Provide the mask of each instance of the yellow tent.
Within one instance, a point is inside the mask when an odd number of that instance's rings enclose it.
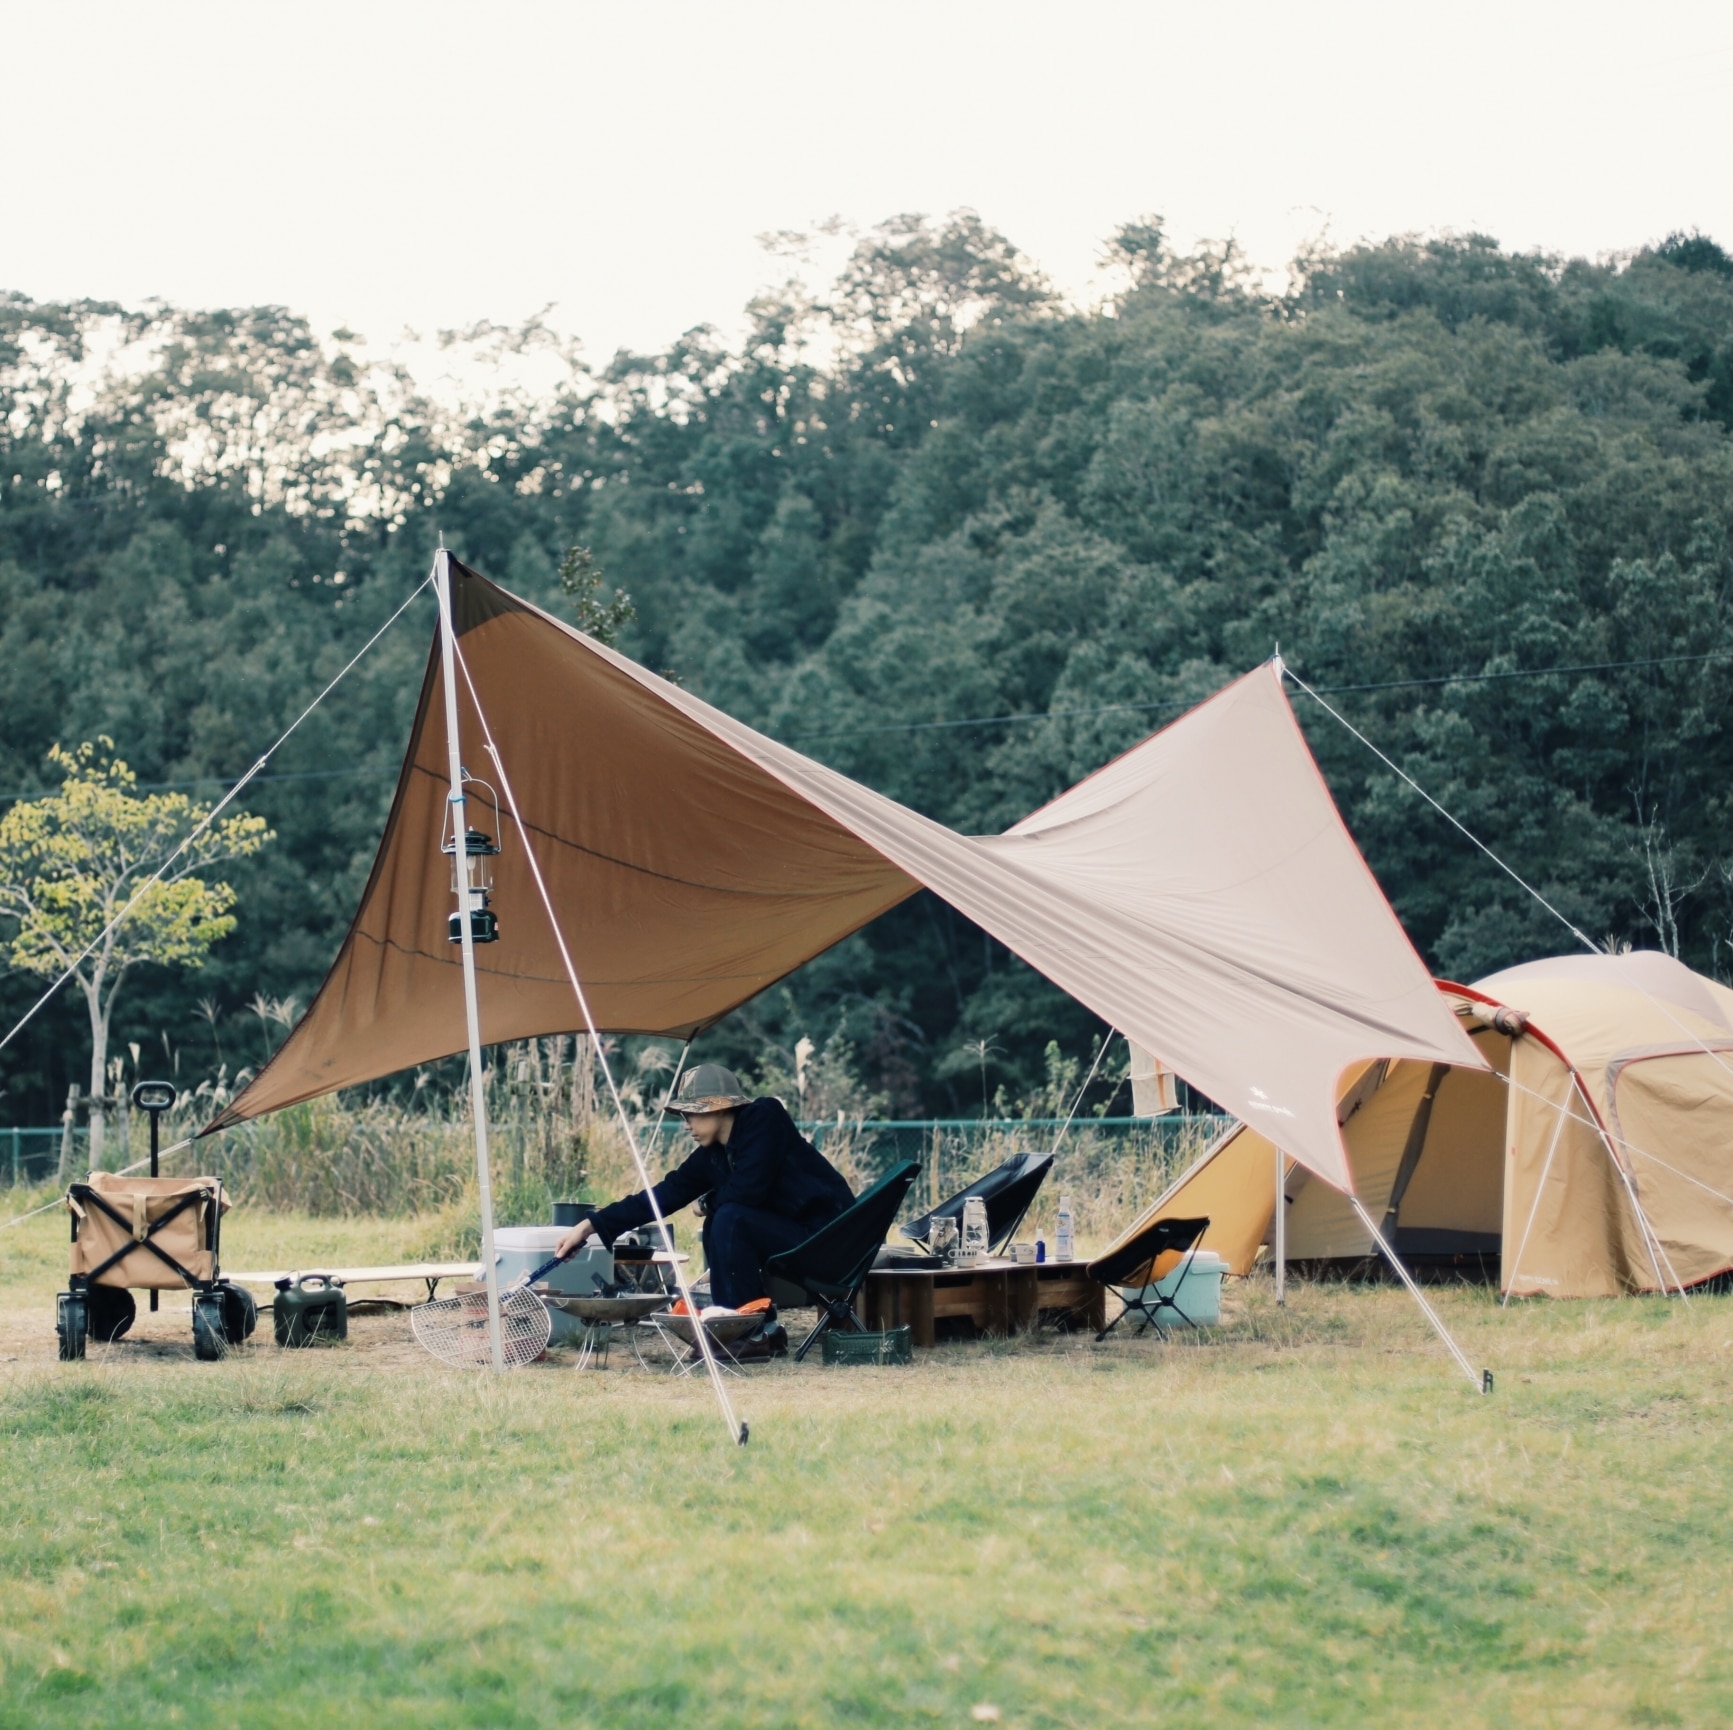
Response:
[[[1405,1260],[1427,1262],[1499,1258],[1501,1284],[1508,1293],[1582,1297],[1687,1286],[1733,1269],[1733,992],[1660,953],[1566,956],[1530,963],[1465,987],[1441,982],[1439,988],[1490,1068],[1484,1071],[1408,1059],[1357,1065],[1345,1077],[1338,1109],[1354,1190]],[[1141,1219],[1209,1216],[1205,1242],[1239,1272],[1248,1272],[1271,1237],[1276,1155],[1270,1140],[1240,1125],[1209,1150]],[[1343,1191],[1286,1160],[1286,1255],[1295,1262],[1359,1259],[1377,1252]]]

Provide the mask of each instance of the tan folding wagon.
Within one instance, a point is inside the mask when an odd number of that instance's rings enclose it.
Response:
[[[64,1361],[83,1358],[88,1336],[106,1342],[122,1338],[136,1317],[133,1290],[192,1290],[193,1348],[198,1359],[216,1359],[251,1335],[257,1322],[256,1304],[248,1291],[223,1281],[219,1267],[220,1221],[230,1204],[217,1177],[124,1177],[95,1171],[86,1182],[71,1184],[66,1200],[71,1219],[71,1260],[68,1290],[58,1296],[59,1357]]]

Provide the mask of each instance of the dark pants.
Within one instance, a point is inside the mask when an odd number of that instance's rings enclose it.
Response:
[[[805,1241],[818,1227],[764,1209],[725,1203],[706,1216],[702,1236],[711,1277],[712,1301],[733,1309],[768,1295],[764,1264],[768,1259]]]

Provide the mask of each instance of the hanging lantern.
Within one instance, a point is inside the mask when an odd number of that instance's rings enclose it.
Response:
[[[498,918],[489,905],[494,885],[493,859],[502,851],[492,835],[465,825],[460,843],[454,834],[442,839],[441,850],[451,858],[451,889],[459,905],[448,917],[448,941],[460,945],[463,940],[463,921],[467,913],[472,941],[477,944],[496,942],[499,936]],[[499,804],[495,796],[496,823]]]

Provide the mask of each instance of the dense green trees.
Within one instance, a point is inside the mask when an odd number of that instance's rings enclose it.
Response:
[[[0,301],[0,652],[0,792],[42,787],[49,744],[109,732],[148,782],[236,774],[423,574],[436,527],[475,565],[558,608],[560,559],[579,543],[638,609],[621,646],[746,719],[956,826],[996,830],[1281,645],[1283,656],[1595,938],[1674,946],[1695,965],[1725,971],[1733,924],[1725,715],[1733,679],[1732,658],[1733,260],[1702,236],[1679,237],[1617,264],[1510,255],[1484,239],[1392,243],[1304,260],[1288,295],[1261,293],[1231,248],[1176,257],[1151,222],[1117,238],[1124,293],[1098,312],[1067,310],[1003,239],[964,215],[936,225],[903,218],[867,237],[833,289],[764,297],[737,352],[698,330],[659,356],[624,355],[537,401],[509,395],[459,420],[275,310],[220,316]],[[431,623],[395,631],[285,754],[282,778],[248,794],[282,839],[239,875],[242,920],[201,983],[213,1020],[166,974],[132,1000],[132,1038],[171,1040],[193,1072],[260,1054],[237,1009],[256,993],[306,997],[335,945],[369,859]],[[1089,1020],[925,897],[861,934],[710,1036],[718,1056],[845,1027],[873,1084],[901,1110],[964,1103],[980,1091],[972,1040],[994,1039],[1003,1082],[1029,1082],[1049,1035],[1081,1046]],[[1298,706],[1350,823],[1428,962],[1459,978],[1569,944],[1568,935],[1303,697]],[[51,1023],[0,1060],[19,1115],[41,1121],[70,1074],[66,1023]],[[103,369],[119,348],[151,364]]]

